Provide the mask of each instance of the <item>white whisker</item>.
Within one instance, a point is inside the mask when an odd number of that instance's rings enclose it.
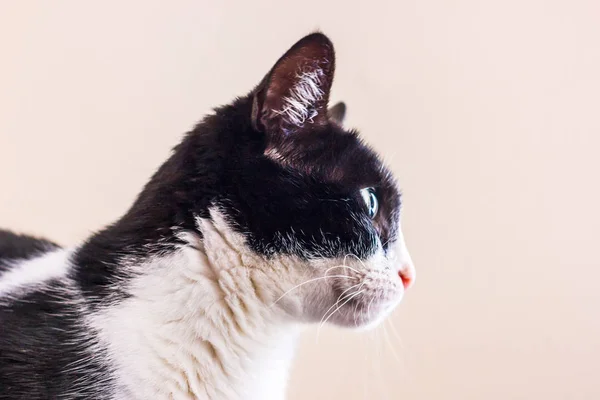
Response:
[[[366,291],[364,289],[355,292],[348,296],[345,301],[341,304],[332,312],[329,315],[320,325],[318,331],[319,332],[321,328],[331,317],[332,316],[346,304],[355,297]]]
[[[279,301],[292,291],[306,284],[317,281],[322,279],[335,278],[346,278],[351,279],[352,277],[345,275],[332,275],[328,276],[323,276],[311,279],[310,279],[295,286],[288,290],[284,293],[276,300],[269,306],[272,307]]]
[[[354,319],[355,327],[358,327],[357,315],[358,311],[358,307],[359,303],[358,302],[355,304],[354,311]]]
[[[368,369],[365,374],[364,373],[365,377],[363,389],[364,390],[363,394],[364,400],[368,400],[366,399],[373,397],[371,396],[367,397],[368,389],[368,384],[370,376],[370,372]],[[366,366],[369,365],[369,355],[371,354],[369,346],[365,346],[365,361],[364,365]],[[369,331],[367,337],[367,345],[371,345],[373,340],[372,331]]]
[[[403,340],[402,340],[395,327],[392,321],[388,319],[386,319],[385,323],[389,323],[392,333],[399,343],[398,343],[401,348],[404,348]]]
[[[368,269],[368,267],[364,264],[363,260],[362,260],[357,256],[353,254],[349,253],[344,258],[344,265],[347,258],[348,257],[352,257],[356,259],[363,267],[363,268]]]
[[[383,329],[384,337],[392,353],[392,354],[398,363],[402,365],[403,364],[395,349],[395,347],[389,337],[386,324],[383,324]]]
[[[364,285],[364,282],[352,286],[346,289],[339,295],[337,299],[331,307],[330,306],[323,315],[319,324],[320,325],[317,331],[316,342],[317,343],[318,343],[320,330],[321,322],[322,324],[323,320],[331,310],[337,306],[342,299],[345,293],[357,287],[357,286],[361,286]],[[360,290],[360,287],[359,289],[356,290]]]
[[[355,272],[360,274],[361,273],[357,270],[353,268],[346,265],[345,266],[346,256],[344,259],[344,264],[342,265],[332,267],[328,269],[325,273],[325,274],[329,271],[333,269],[340,268],[346,268],[351,270]]]
[[[371,300],[368,305],[367,310],[367,318],[370,322],[371,318],[371,315],[370,308],[375,298],[375,296],[374,295],[371,299]]]
[[[384,348],[384,343],[381,339],[381,329],[377,329],[377,350],[378,360],[377,367],[378,371],[377,375],[381,381],[379,385],[376,386],[381,390],[380,394],[384,396],[381,398],[389,399],[384,372],[382,366],[383,357],[382,356]]]

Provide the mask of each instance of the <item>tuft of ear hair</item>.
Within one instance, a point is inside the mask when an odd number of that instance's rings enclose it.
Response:
[[[343,102],[338,102],[333,106],[329,108],[328,113],[329,119],[333,121],[339,125],[342,125],[344,121],[346,113],[347,108],[345,103]]]
[[[283,136],[300,133],[311,129],[316,126],[328,124],[329,118],[327,106],[335,68],[335,56],[332,42],[323,33],[313,33],[303,38],[294,45],[279,59],[254,92],[254,98],[252,116],[252,121],[255,128],[266,133],[272,137]]]

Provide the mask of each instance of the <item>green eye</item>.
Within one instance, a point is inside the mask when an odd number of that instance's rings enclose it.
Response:
[[[377,215],[379,204],[378,206],[378,201],[377,197],[373,188],[365,188],[360,191],[363,199],[365,203],[368,215],[372,219]]]

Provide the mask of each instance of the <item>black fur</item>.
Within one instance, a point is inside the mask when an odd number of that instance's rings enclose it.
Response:
[[[75,400],[94,399],[107,399],[110,392],[107,386],[99,392],[93,389],[93,384],[110,375],[101,349],[97,347],[92,351],[91,332],[83,324],[81,319],[84,314],[76,305],[84,306],[83,300],[65,290],[64,282],[50,281],[45,283],[43,288],[33,289],[18,298],[0,298],[0,400],[62,399],[68,393],[77,393],[67,398]],[[14,264],[60,248],[57,244],[45,239],[19,234],[0,229],[0,277]]]
[[[63,282],[51,281],[45,284],[43,289],[33,291],[18,298],[11,300],[9,306],[0,307],[0,400],[68,399],[73,400],[100,399],[108,399],[111,392],[109,384],[105,379],[110,376],[107,365],[106,355],[102,349],[94,347],[92,332],[83,323],[82,318],[85,314],[77,305],[84,306],[82,300],[73,295],[65,293]]]

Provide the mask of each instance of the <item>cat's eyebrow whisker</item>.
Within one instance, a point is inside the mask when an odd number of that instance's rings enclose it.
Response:
[[[318,280],[332,278],[345,278],[352,279],[353,277],[346,275],[325,275],[327,276],[323,276],[315,278],[310,279],[295,286],[288,290],[284,293],[268,307],[272,307],[279,301],[292,291],[306,284],[317,281]]]

